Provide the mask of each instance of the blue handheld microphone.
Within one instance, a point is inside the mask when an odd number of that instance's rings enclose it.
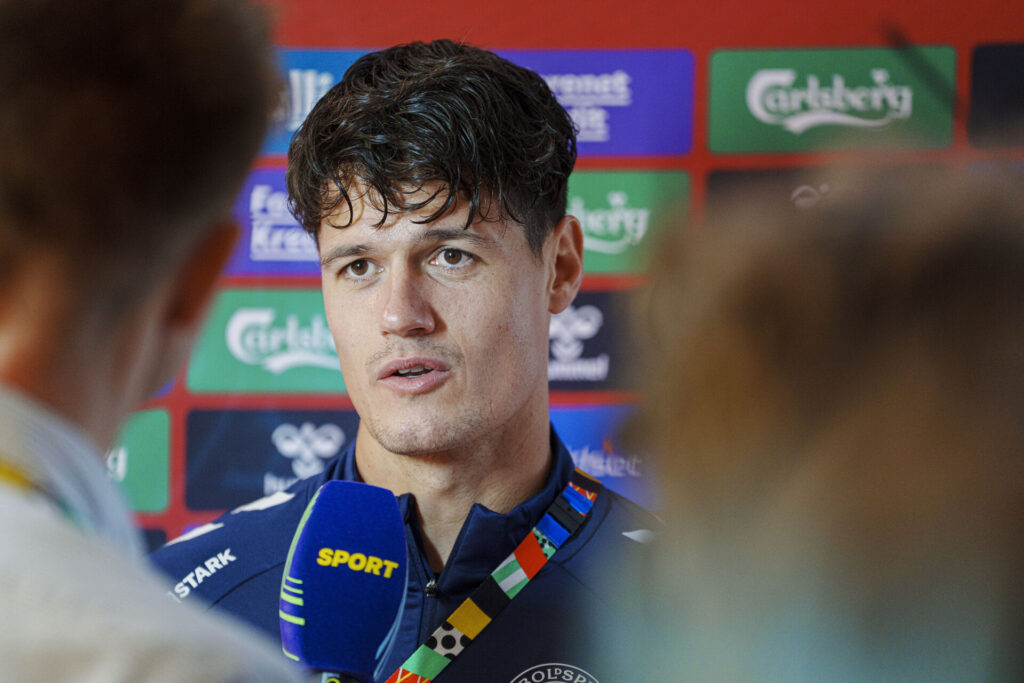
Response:
[[[377,664],[383,662],[401,618],[407,580],[407,553],[404,527],[394,494],[386,489],[355,482],[329,480],[311,499],[295,533],[286,562],[281,588],[279,614],[284,655],[310,668],[323,672],[321,680],[372,682]]]

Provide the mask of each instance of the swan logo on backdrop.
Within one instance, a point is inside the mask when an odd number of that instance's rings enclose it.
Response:
[[[604,322],[603,315],[600,309],[592,305],[576,307],[571,305],[564,311],[551,317],[549,331],[551,357],[548,364],[548,376],[550,381],[583,381],[598,382],[606,380],[608,376],[610,359],[606,352],[591,358],[583,358],[584,346],[583,342],[593,338],[600,330]]]
[[[578,127],[578,149],[581,156],[610,155],[668,155],[685,154],[691,150],[694,97],[694,59],[690,52],[683,50],[507,50],[498,53],[513,62],[536,72],[542,77]]]
[[[133,510],[137,512],[161,512],[167,509],[170,453],[169,444],[170,420],[167,412],[162,410],[145,410],[132,413],[124,424],[111,449],[106,453],[105,462],[109,478],[121,487]]]
[[[284,168],[262,168],[252,172],[234,205],[233,216],[243,228],[243,235],[226,269],[227,273],[234,275],[293,275],[314,278],[320,276],[319,257],[314,240],[296,221],[289,209]]]
[[[366,52],[360,51],[336,50],[300,50],[284,49],[277,52],[286,87],[280,105],[275,113],[271,134],[264,145],[263,154],[280,155],[286,154],[292,135],[301,125],[318,100],[338,81],[353,62]]]
[[[327,423],[317,426],[307,420],[300,425],[286,422],[278,425],[270,435],[271,441],[281,456],[291,461],[293,477],[281,477],[269,472],[264,475],[264,496],[283,490],[295,482],[323,472],[324,463],[337,455],[346,441],[346,436],[341,427],[333,423]]]
[[[581,292],[572,304],[560,313],[551,317],[549,328],[549,348],[548,371],[549,386],[554,390],[621,389],[630,381],[620,346],[623,323],[617,316],[626,310],[625,301],[620,300],[628,292]]]
[[[605,486],[632,499],[642,505],[652,507],[655,488],[653,480],[642,456],[624,451],[616,444],[616,436],[623,424],[636,410],[631,405],[601,405],[576,408],[553,407],[551,411],[551,420],[555,430],[569,451],[575,466],[594,477],[600,479]]]
[[[208,321],[202,332],[188,368],[187,381],[189,388],[197,392],[228,391],[336,392],[344,390],[333,339],[327,327],[320,290],[226,290],[219,293]]]
[[[709,135],[712,152],[789,151],[810,151],[825,148],[844,148],[894,144],[930,148],[949,146],[952,138],[952,113],[955,77],[955,52],[951,47],[910,47],[899,49],[866,48],[862,49],[719,51],[711,56]]]
[[[579,219],[583,232],[585,253],[584,266],[587,273],[640,273],[645,271],[650,246],[658,230],[685,216],[688,208],[689,182],[688,174],[681,172],[624,172],[580,171],[572,174],[569,183],[567,212]]]
[[[327,463],[340,454],[358,427],[358,418],[354,411],[194,410],[186,417],[186,501],[189,508],[198,510],[234,508],[256,499],[282,491],[298,481],[323,473]]]

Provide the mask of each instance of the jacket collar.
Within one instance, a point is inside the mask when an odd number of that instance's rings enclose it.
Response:
[[[570,454],[552,427],[550,434],[551,449],[554,456],[552,468],[543,489],[505,514],[497,513],[478,503],[473,505],[464,523],[444,569],[437,578],[437,584],[442,593],[452,596],[474,589],[508,556],[538,522],[569,481],[574,467]],[[348,446],[333,467],[329,477],[352,481],[362,481],[355,464],[355,439]],[[413,528],[418,536],[414,497],[407,493],[398,497],[399,507],[407,526]],[[425,563],[421,549],[417,548],[422,557],[409,559]]]

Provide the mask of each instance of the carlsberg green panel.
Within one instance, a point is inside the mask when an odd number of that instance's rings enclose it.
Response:
[[[108,474],[113,481],[121,486],[133,510],[140,512],[158,513],[166,510],[168,502],[169,458],[169,438],[170,424],[168,414],[160,409],[134,412],[122,428],[113,448],[105,455]]]
[[[321,291],[315,290],[226,290],[218,294],[211,314],[192,355],[187,374],[187,386],[195,392],[345,392],[333,341],[326,323]]]
[[[711,56],[709,142],[712,152],[778,152],[860,148],[892,145],[942,149],[951,143],[955,73],[955,51],[951,47],[911,47],[903,49],[882,48],[758,51],[719,51]]]
[[[597,172],[577,171],[570,176],[567,212],[580,220],[584,236],[584,265],[586,273],[635,273],[644,271],[651,245],[657,238],[656,232],[667,223],[685,219],[689,201],[689,176],[683,172]]]

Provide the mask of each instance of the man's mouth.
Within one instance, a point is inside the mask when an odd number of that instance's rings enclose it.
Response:
[[[419,356],[391,361],[380,368],[377,373],[377,379],[384,382],[394,388],[402,391],[413,390],[420,388],[425,389],[447,378],[450,373],[450,366],[438,358]]]
[[[434,368],[423,365],[418,365],[414,367],[405,369],[400,369],[392,374],[402,377],[420,377],[434,370]]]

